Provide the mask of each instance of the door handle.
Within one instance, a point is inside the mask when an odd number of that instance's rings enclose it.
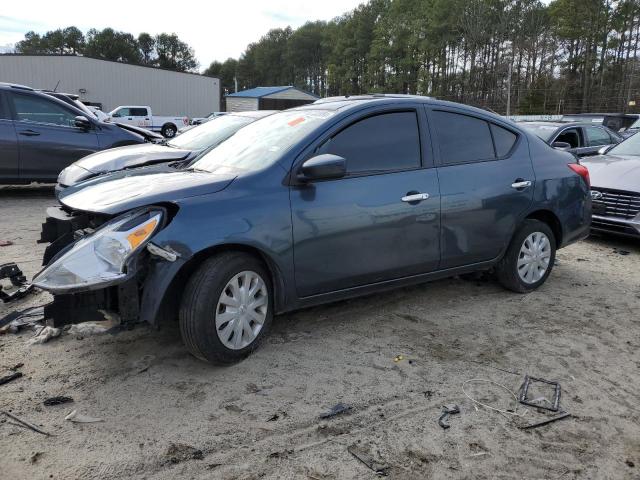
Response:
[[[40,134],[41,133],[30,129],[28,130],[20,131],[19,134],[25,136],[39,136]]]
[[[416,193],[414,194],[409,194],[401,198],[402,202],[410,203],[424,201],[422,200],[426,200],[430,197],[428,193]]]
[[[512,182],[511,187],[518,190],[525,189],[531,186],[532,182],[527,180],[519,179],[518,179],[513,183]]]

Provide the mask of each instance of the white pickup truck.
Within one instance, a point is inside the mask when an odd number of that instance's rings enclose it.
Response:
[[[176,134],[178,129],[188,125],[189,121],[189,117],[153,116],[150,106],[118,106],[108,114],[109,116],[108,120],[117,123],[124,123],[144,128],[161,133],[166,138],[173,138]]]

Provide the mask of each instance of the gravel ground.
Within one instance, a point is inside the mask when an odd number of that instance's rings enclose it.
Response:
[[[145,326],[115,335],[78,336],[67,333],[42,345],[27,345],[32,332],[0,336],[0,376],[18,363],[24,376],[0,387],[0,408],[35,424],[53,435],[45,436],[19,426],[3,415],[0,419],[0,477],[10,479],[213,478],[236,479],[271,478],[342,479],[377,478],[374,472],[352,454],[371,459],[392,478],[512,478],[611,479],[640,477],[640,325],[640,242],[603,238],[592,238],[560,251],[552,276],[540,290],[525,296],[507,292],[493,281],[451,279],[297,312],[276,318],[270,335],[256,353],[239,364],[224,368],[212,367],[191,357],[182,346],[177,325],[167,325],[158,332]],[[38,270],[44,245],[36,244],[45,207],[54,204],[51,188],[0,188],[0,239],[15,242],[0,249],[0,263],[16,260],[30,278]],[[521,406],[514,412],[497,412],[475,405],[462,391],[463,382],[472,379],[490,380],[516,392],[526,373],[562,383],[561,407],[572,417],[529,431],[518,427],[546,418],[541,410]],[[508,391],[492,383],[472,382],[466,385],[468,395],[507,411],[516,404]],[[47,302],[48,296],[43,293],[0,307],[0,316],[11,310]],[[450,429],[444,430],[436,424],[443,404],[458,404],[462,413],[449,417]],[[73,409],[82,414],[104,419],[103,423],[77,424],[63,419]],[[352,409],[331,419],[319,419],[319,415],[341,401]],[[59,395],[72,396],[73,404],[43,406],[44,398]]]

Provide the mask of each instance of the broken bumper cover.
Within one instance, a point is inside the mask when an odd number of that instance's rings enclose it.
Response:
[[[133,323],[139,320],[142,297],[141,288],[149,267],[151,256],[174,263],[179,254],[148,243],[152,236],[163,227],[164,209],[151,207],[122,215],[109,221],[96,230],[88,227],[89,217],[83,214],[71,215],[59,208],[49,209],[47,219],[42,228],[41,241],[46,241],[58,236],[47,249],[44,262],[47,266],[34,278],[34,285],[54,294],[54,300],[45,310],[46,317],[52,320],[55,326],[70,323],[102,319],[107,312],[118,314],[122,323]]]

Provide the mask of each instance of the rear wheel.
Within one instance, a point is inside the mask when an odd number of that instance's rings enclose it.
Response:
[[[272,319],[272,288],[269,274],[262,263],[254,257],[241,253],[223,253],[207,260],[193,275],[187,283],[181,304],[179,317],[181,333],[186,346],[194,356],[213,363],[227,364],[239,361],[251,353],[258,345],[269,329]]]
[[[166,138],[174,138],[177,132],[177,128],[175,125],[171,124],[164,124],[161,130],[161,134]]]
[[[551,272],[555,260],[556,248],[556,241],[552,229],[546,224],[536,219],[527,219],[513,237],[505,255],[496,267],[498,279],[505,288],[522,293],[533,291],[544,283]]]

